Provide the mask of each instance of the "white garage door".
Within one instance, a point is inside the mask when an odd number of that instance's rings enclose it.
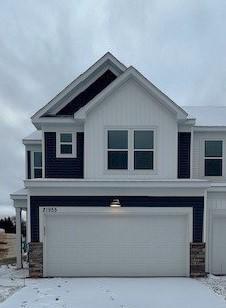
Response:
[[[185,210],[179,209],[175,213],[175,208],[165,209],[150,208],[143,211],[131,210],[123,208],[119,209],[110,209],[104,210],[99,208],[90,213],[86,207],[87,213],[82,209],[74,213],[65,212],[65,209],[61,208],[63,212],[60,214],[58,208],[58,212],[52,215],[45,215],[44,222],[45,227],[44,246],[44,275],[47,276],[185,276],[189,275],[189,242],[191,239],[190,209]]]
[[[213,219],[213,226],[212,251],[212,273],[217,274],[226,274],[226,215],[221,215],[223,216],[214,216]]]

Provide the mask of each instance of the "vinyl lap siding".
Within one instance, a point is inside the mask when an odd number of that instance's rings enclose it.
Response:
[[[77,158],[56,158],[56,132],[45,132],[45,177],[48,178],[83,178],[83,169],[84,153],[83,155],[84,149],[84,133],[77,133]]]
[[[203,224],[203,219],[204,197],[159,197],[123,196],[119,196],[121,203],[123,207],[193,207],[193,242],[202,242]],[[115,196],[30,196],[31,212],[31,241],[39,241],[39,206],[49,206],[53,207],[58,206],[90,206],[109,207],[110,203]]]
[[[179,132],[178,135],[178,178],[190,178],[190,157],[191,139],[191,133],[189,132]]]

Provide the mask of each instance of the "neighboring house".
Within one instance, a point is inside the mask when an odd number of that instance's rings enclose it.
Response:
[[[21,209],[27,209],[27,234],[29,245],[30,276],[186,276],[204,275],[206,271],[218,274],[226,274],[226,133],[226,107],[181,107],[177,105],[134,68],[125,66],[109,53],[107,53],[34,115],[31,119],[37,130],[23,141],[26,153],[26,171],[25,188],[11,195],[17,214],[17,263],[21,267],[20,244],[20,229]]]

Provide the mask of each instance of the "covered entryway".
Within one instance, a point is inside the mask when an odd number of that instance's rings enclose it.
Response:
[[[189,244],[192,240],[192,208],[113,208],[87,207],[57,207],[55,208],[40,208],[40,229],[42,230],[41,239],[44,243],[44,276],[189,276]]]

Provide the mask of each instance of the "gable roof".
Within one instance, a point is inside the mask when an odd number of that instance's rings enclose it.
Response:
[[[184,110],[170,99],[169,97],[162,92],[132,66],[131,65],[128,69],[110,84],[106,88],[80,109],[74,115],[75,119],[85,119],[87,113],[93,109],[97,105],[101,102],[117,88],[121,86],[125,82],[132,77],[134,79],[143,87],[154,97],[161,103],[166,107],[173,112],[177,114],[177,119],[185,119],[188,115],[185,110]]]
[[[41,123],[48,122],[52,120],[55,122],[58,118],[59,121],[73,120],[73,114],[75,114],[74,118],[80,118],[84,117],[84,112],[88,112],[95,105],[118,86],[124,82],[129,78],[133,78],[142,86],[154,97],[167,108],[171,111],[177,114],[178,119],[183,120],[187,118],[188,113],[175,103],[166,95],[162,92],[133,67],[131,66],[128,68],[116,59],[112,54],[108,52],[101,58],[57,95],[47,104],[31,117],[32,123],[40,130]],[[108,71],[113,75],[106,81],[103,77]],[[97,83],[101,78],[102,84]],[[96,88],[94,87],[95,83],[98,84]],[[88,88],[90,92],[88,94]]]
[[[58,94],[47,104],[36,112],[31,118],[32,122],[35,123],[37,122],[39,118],[49,113],[50,115],[56,113],[61,109],[68,103],[73,99],[73,93],[75,97],[89,85],[88,81],[94,74],[94,78],[98,72],[102,73],[110,68],[112,72],[118,76],[119,75],[126,70],[126,66],[116,59],[112,54],[108,52],[88,69],[74,80],[74,81],[65,88]],[[69,101],[65,101],[64,97],[68,97]]]
[[[189,116],[196,118],[196,126],[226,126],[226,106],[184,106],[183,108],[188,112]]]
[[[81,92],[77,95],[67,104],[56,113],[57,116],[64,116],[69,115],[73,116],[76,111],[77,111],[85,105],[91,100],[105,88],[113,81],[118,77],[110,70],[108,70],[104,73],[83,91]]]

